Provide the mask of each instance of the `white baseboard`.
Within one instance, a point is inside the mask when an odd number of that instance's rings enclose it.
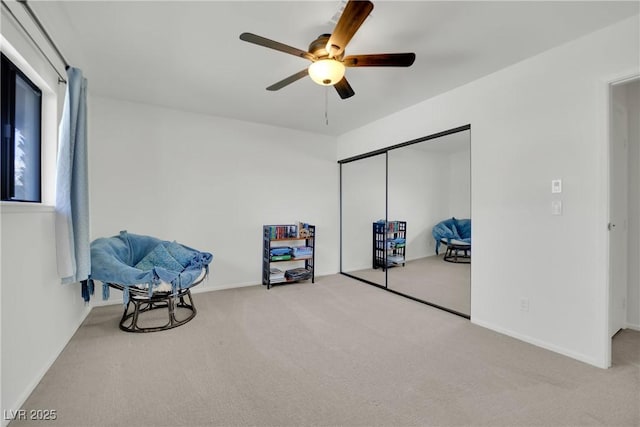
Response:
[[[631,329],[636,331],[640,331],[640,325],[633,324],[627,323],[626,326],[627,329]]]
[[[471,323],[475,324],[522,341],[554,352],[603,369],[607,369],[608,367],[593,358],[580,353],[577,353],[563,347],[548,343],[532,337],[515,332],[511,330],[494,325],[489,322],[482,321],[477,319],[472,316]]]
[[[212,287],[202,286],[204,287],[194,287],[192,290],[192,294],[197,294],[215,291],[261,285],[261,282],[252,281],[250,282],[243,282]],[[102,284],[96,284],[95,293],[92,299],[91,304],[92,307],[110,306],[111,305],[122,304],[122,298],[102,300],[101,295]],[[336,272],[328,273],[317,274],[316,278],[330,275],[339,274]]]
[[[218,286],[214,287],[208,287],[196,288],[191,292],[194,294],[205,293],[214,291],[230,289],[261,285],[261,283],[255,282],[242,282],[244,283],[239,283],[227,285]]]
[[[41,381],[45,375],[60,355],[73,336],[85,320],[91,311],[92,307],[86,304],[84,311],[77,324],[77,325],[63,341],[61,346],[54,351],[48,361],[40,370],[34,378],[32,382],[28,384],[28,385],[12,406],[14,408],[3,408],[2,427],[6,427],[11,420],[5,419],[4,414],[13,411],[15,414],[20,409]]]
[[[260,283],[252,282],[247,282],[243,283],[238,283],[229,285],[225,285],[214,287],[194,287],[192,290],[192,294],[197,294],[221,290],[237,288],[260,285]],[[100,286],[100,294],[98,291],[98,286],[96,287],[96,291],[92,299],[91,305],[94,307],[98,307],[116,305],[122,305],[122,298],[114,298],[107,300],[102,300],[101,295],[101,283]]]

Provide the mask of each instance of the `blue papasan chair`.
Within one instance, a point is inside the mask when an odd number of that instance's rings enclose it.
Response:
[[[471,219],[457,219],[453,216],[452,218],[444,220],[435,225],[432,230],[432,235],[435,240],[435,248],[436,254],[439,254],[439,248],[442,243],[448,247],[443,258],[447,262],[466,263],[470,263],[471,254]]]
[[[98,238],[91,243],[91,273],[88,281],[83,286],[83,298],[88,301],[93,290],[95,280],[102,282],[102,299],[109,299],[110,288],[121,290],[123,294],[124,311],[119,328],[128,332],[151,332],[170,329],[184,324],[194,318],[197,312],[191,295],[190,289],[200,283],[208,276],[210,264],[214,256],[210,253],[199,251],[172,241],[164,241],[153,237],[133,234],[122,230],[119,235],[107,238]],[[157,325],[157,319],[153,319],[155,326],[143,326],[139,324],[141,314],[158,309],[167,309],[169,319],[163,324]],[[188,315],[179,319],[176,312],[185,310]],[[143,319],[142,324],[149,324],[149,319]]]

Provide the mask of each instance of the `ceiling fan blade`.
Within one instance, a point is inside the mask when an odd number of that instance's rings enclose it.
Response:
[[[343,77],[339,82],[334,85],[335,88],[339,95],[342,99],[346,99],[351,97],[356,94],[355,93],[350,85],[346,79],[346,77]]]
[[[299,72],[292,75],[266,88],[267,90],[272,91],[276,91],[302,78],[308,75],[308,70],[304,69]]]
[[[415,53],[394,53],[390,54],[380,54],[358,55],[351,55],[344,58],[342,62],[347,67],[374,67],[378,66],[401,67],[410,67],[414,62],[416,57]]]
[[[347,45],[362,24],[373,9],[373,3],[367,0],[362,1],[358,0],[350,0],[347,4],[330,37],[327,44],[327,49],[330,57],[337,57],[343,53]]]
[[[315,61],[317,58],[309,52],[298,49],[273,40],[269,39],[250,33],[245,32],[240,35],[240,39],[244,41],[262,46],[307,59],[313,61]]]

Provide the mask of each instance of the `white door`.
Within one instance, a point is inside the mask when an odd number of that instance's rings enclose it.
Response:
[[[610,156],[610,243],[610,299],[609,332],[611,337],[626,326],[626,308],[628,248],[627,243],[628,219],[628,143],[627,110],[625,106],[625,97],[621,101],[616,95],[621,92],[622,87],[612,86],[612,93]]]

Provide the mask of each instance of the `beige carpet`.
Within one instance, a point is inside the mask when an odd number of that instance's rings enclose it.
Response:
[[[299,426],[532,426],[637,426],[640,422],[640,332],[623,331],[614,339],[614,368],[602,370],[473,325],[465,319],[339,275],[319,278],[315,284],[305,283],[275,287],[269,290],[259,286],[204,293],[194,296],[199,312],[193,322],[169,331],[147,334],[132,334],[119,331],[120,306],[95,308],[28,400],[25,409],[56,409],[59,418],[53,422],[11,422],[11,426]]]
[[[470,316],[471,312],[471,275],[470,264],[445,262],[442,255],[426,257],[410,261],[403,266],[398,266],[388,269],[388,288],[396,291]],[[384,286],[384,271],[380,269],[368,269],[348,273]]]

